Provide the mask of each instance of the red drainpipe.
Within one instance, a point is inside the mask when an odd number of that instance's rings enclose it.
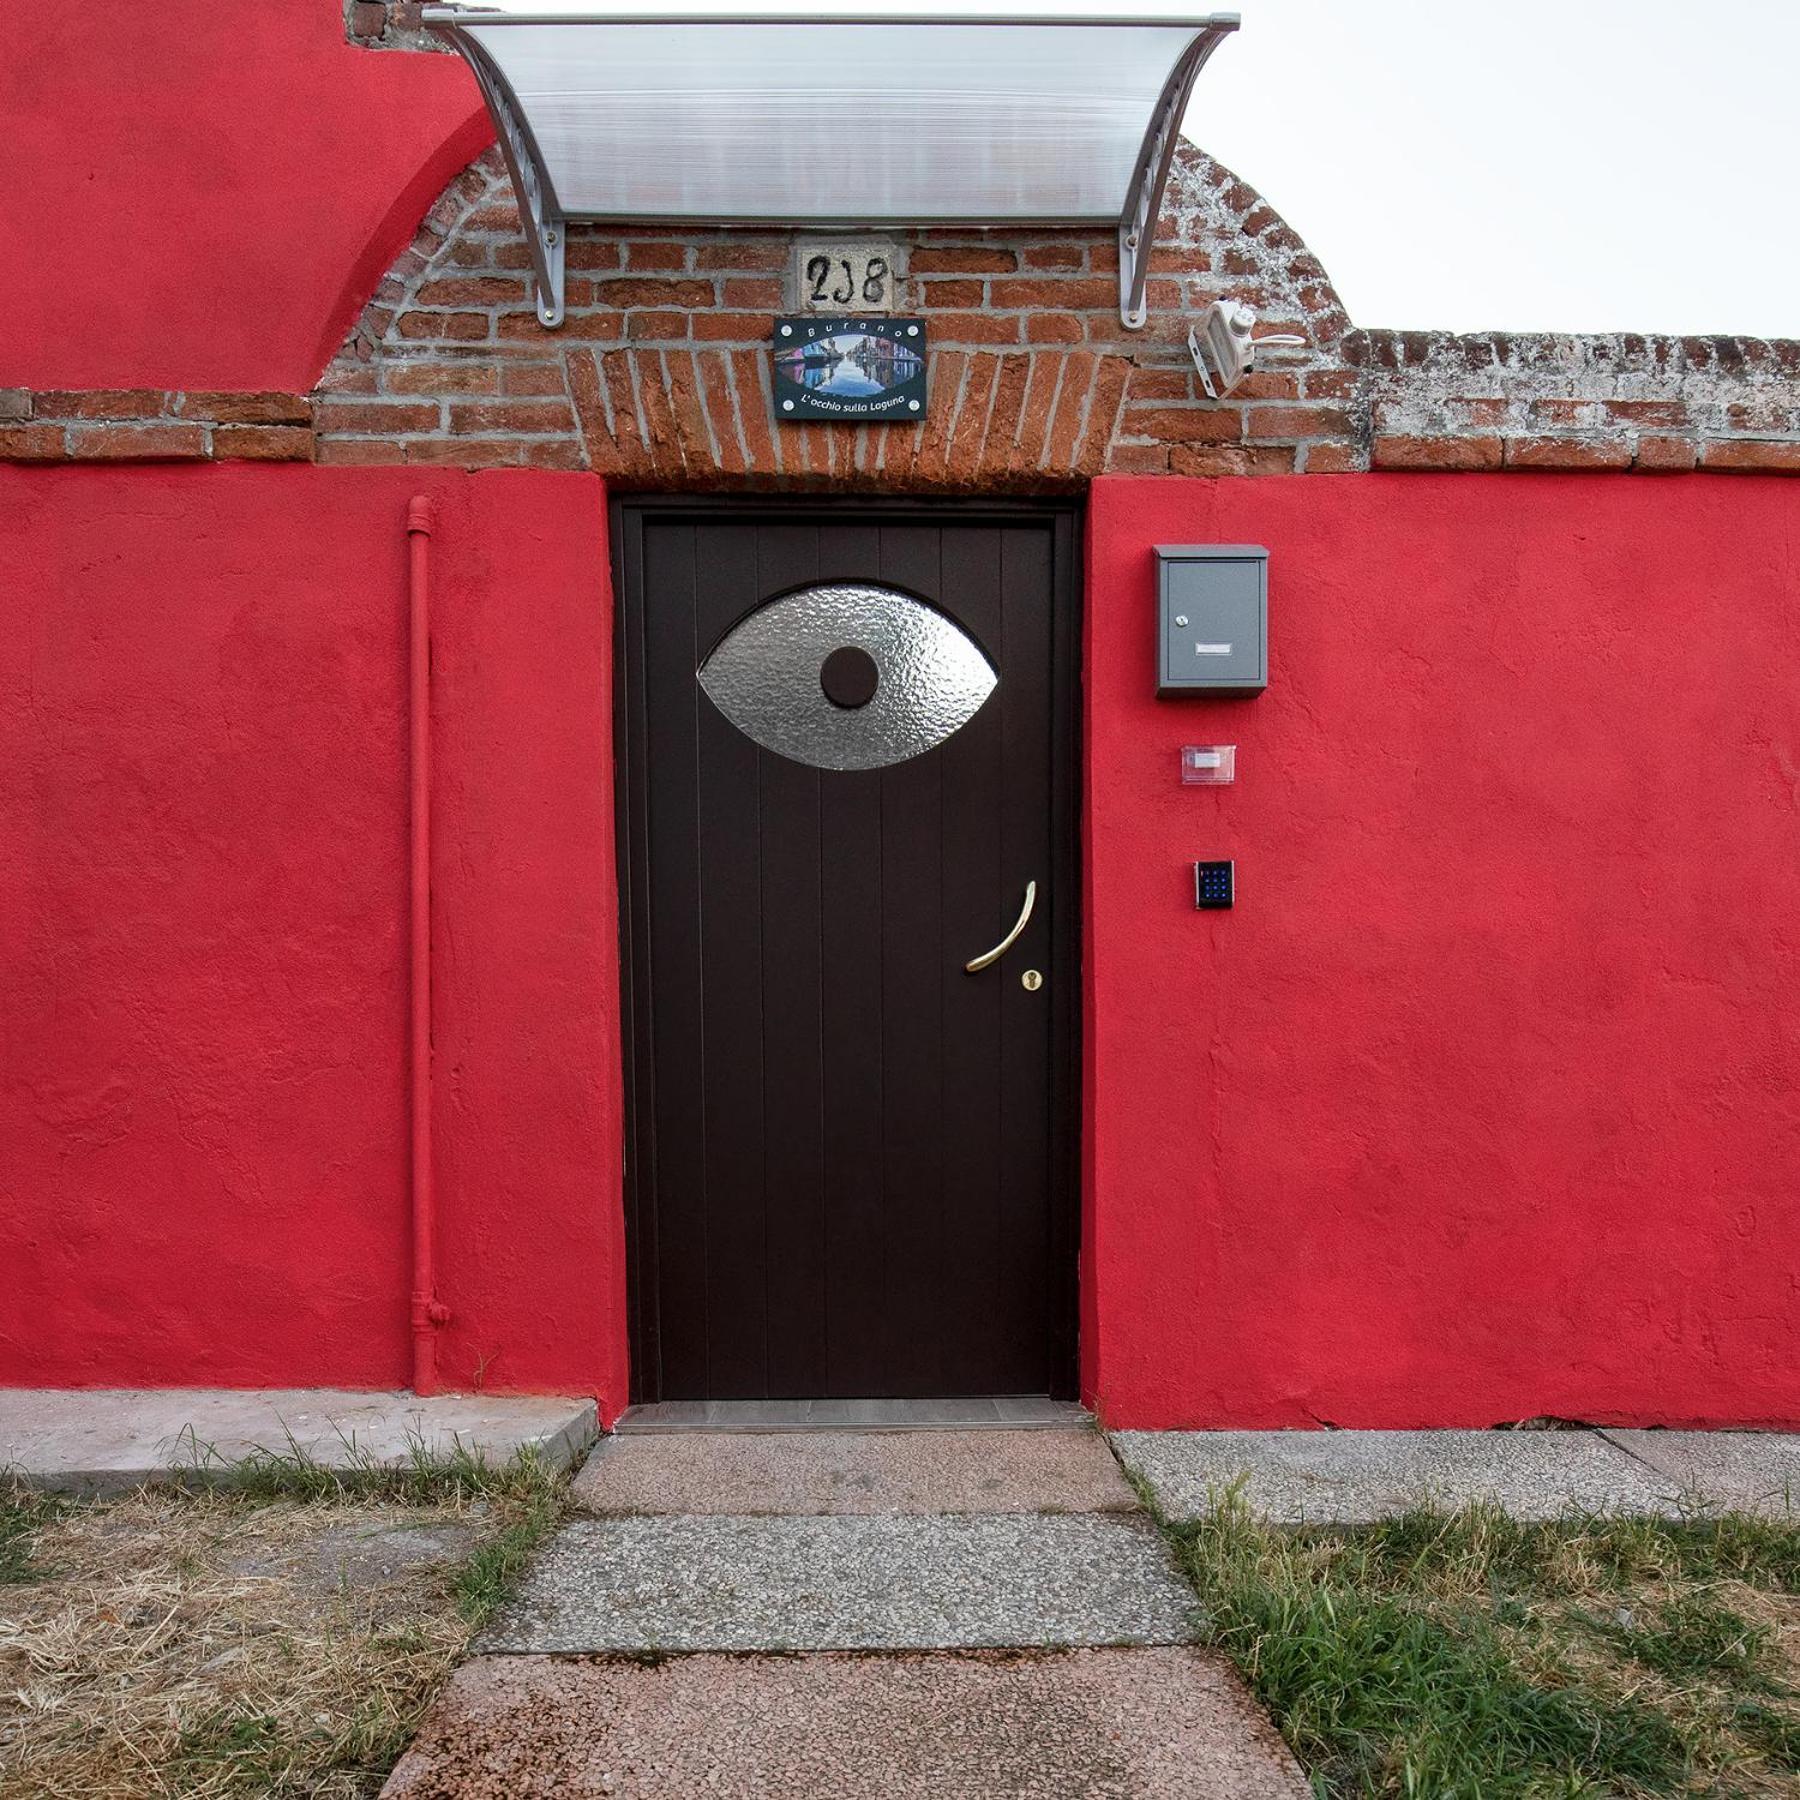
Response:
[[[411,962],[410,1055],[413,1391],[422,1397],[437,1392],[436,1334],[451,1315],[435,1294],[435,1201],[433,1183],[431,1106],[430,867],[430,539],[437,518],[431,498],[421,495],[409,501],[406,527],[409,547],[410,677],[410,940]]]

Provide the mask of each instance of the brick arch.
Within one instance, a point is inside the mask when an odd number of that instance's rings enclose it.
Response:
[[[954,492],[1067,488],[1103,471],[1246,474],[1363,467],[1344,340],[1350,327],[1325,271],[1266,201],[1203,152],[1184,143],[1177,155],[1153,257],[1148,326],[1132,333],[1119,325],[1113,229],[894,231],[907,248],[906,307],[928,318],[932,358],[928,415],[921,426],[775,425],[767,386],[771,319],[784,309],[792,233],[575,225],[568,238],[567,322],[556,332],[540,327],[529,299],[529,260],[502,166],[491,150],[454,179],[379,287],[314,393],[318,460],[587,468],[623,484],[660,488],[745,486]],[[1274,355],[1225,403],[1207,401],[1186,350],[1187,327],[1211,299],[1229,297],[1255,306],[1266,329],[1301,333],[1307,347]]]

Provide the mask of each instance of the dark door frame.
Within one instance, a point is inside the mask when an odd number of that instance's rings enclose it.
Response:
[[[1081,1092],[1083,1002],[1080,933],[1082,501],[1075,499],[649,494],[611,497],[610,544],[614,590],[615,809],[618,863],[625,1142],[624,1186],[631,1402],[648,1404],[662,1398],[654,1189],[654,1073],[648,1027],[655,988],[647,938],[648,874],[642,530],[646,516],[841,522],[848,513],[878,519],[1012,523],[1042,517],[1054,532],[1052,707],[1056,728],[1051,795],[1053,925],[1049,972],[1052,1011],[1050,1255],[1053,1272],[1048,1329],[1055,1399],[1078,1397]]]

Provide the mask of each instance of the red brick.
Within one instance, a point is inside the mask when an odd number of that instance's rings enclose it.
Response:
[[[757,351],[741,349],[728,352],[743,436],[750,467],[766,471],[772,469],[776,461],[770,411],[770,397],[765,387],[766,377],[765,358]]]
[[[396,328],[402,337],[412,340],[482,341],[489,336],[490,321],[486,313],[476,313],[409,311],[399,316]],[[525,316],[535,331],[542,333],[533,314]]]
[[[562,365],[556,362],[525,362],[510,361],[499,364],[500,390],[509,395],[530,396],[563,395],[567,390]]]
[[[279,391],[237,392],[187,391],[176,396],[176,411],[185,418],[228,424],[310,424],[311,404],[308,396]]]
[[[539,434],[571,432],[576,424],[571,407],[564,399],[518,400],[454,402],[450,405],[450,429],[454,432]]]
[[[1372,445],[1372,465],[1378,469],[1393,470],[1477,471],[1500,469],[1503,459],[1502,441],[1494,436],[1453,437],[1377,436]]]
[[[383,372],[388,393],[417,394],[492,394],[499,390],[500,370],[489,361],[429,361],[425,362],[398,362],[388,365]]]
[[[1612,418],[1636,425],[1663,428],[1684,426],[1687,421],[1687,408],[1684,401],[1629,399],[1604,401],[1604,410]]]
[[[1177,446],[1170,451],[1170,471],[1175,474],[1189,476],[1259,476],[1293,473],[1296,455],[1292,448],[1265,444],[1254,446]]]
[[[319,464],[367,466],[398,464],[405,460],[405,448],[399,441],[355,438],[317,441],[314,455]]]
[[[732,398],[732,372],[728,353],[721,350],[709,350],[695,357],[700,377],[700,395],[719,455],[718,465],[723,473],[744,473],[750,466],[741,440]]]
[[[931,357],[931,387],[925,406],[925,418],[913,453],[913,473],[918,481],[940,481],[950,464],[950,428],[954,423],[968,365],[968,353],[959,349],[946,349]]]
[[[664,355],[671,407],[688,469],[696,473],[714,468],[716,461],[700,394],[701,380],[694,352],[668,351]]]
[[[1048,312],[1029,315],[1025,321],[1025,333],[1027,341],[1034,343],[1078,344],[1084,341],[1086,334],[1082,320],[1062,313]]]
[[[1028,353],[1016,353],[1003,356],[993,403],[977,466],[979,474],[997,476],[1006,472],[1016,443],[1016,434],[1034,358]]]
[[[572,237],[565,249],[565,267],[567,271],[617,270],[622,264],[622,248],[617,242],[594,236]],[[527,260],[525,266],[529,266],[529,250],[525,245],[519,245]]]
[[[1164,445],[1140,445],[1122,444],[1113,447],[1108,460],[1108,473],[1147,474],[1165,474],[1169,472],[1171,451]]]
[[[679,242],[670,240],[629,241],[625,246],[625,267],[634,271],[652,271],[677,272],[685,269],[687,256],[686,246]]]
[[[944,278],[920,281],[917,285],[920,305],[927,309],[937,307],[979,308],[985,299],[981,280],[962,278]]]
[[[497,200],[482,204],[464,218],[462,229],[466,231],[477,231],[516,236],[521,232],[521,221],[515,205],[507,200]],[[588,241],[584,236],[578,238],[567,247],[567,254],[572,255],[577,243]]]
[[[507,276],[464,277],[441,278],[424,284],[418,291],[415,302],[418,306],[440,308],[477,307],[504,307],[524,304],[529,298],[527,282],[521,277]]]
[[[728,308],[775,310],[784,304],[783,284],[779,278],[766,276],[727,278],[722,285],[722,304]]]
[[[1131,365],[1124,356],[1110,355],[1102,358],[1097,369],[1080,448],[1074,463],[1074,472],[1087,477],[1103,472],[1112,444]]]
[[[556,335],[562,341],[617,342],[625,335],[625,315],[615,312],[584,311],[565,315],[565,321]],[[542,345],[547,335],[533,314],[501,317],[499,336],[509,341],[527,341]],[[654,315],[637,315],[646,319]]]
[[[195,424],[150,424],[146,425],[99,425],[74,427],[71,432],[71,455],[82,460],[186,460],[204,458],[207,453],[205,430]]]
[[[760,313],[715,312],[697,315],[691,321],[692,336],[697,340],[708,342],[749,342],[768,343],[773,329],[773,315]]]
[[[1246,419],[1246,435],[1252,439],[1286,439],[1346,436],[1352,431],[1352,424],[1347,413],[1338,408],[1297,406],[1262,406],[1249,409]]]
[[[1008,471],[1015,474],[1036,471],[1041,465],[1063,358],[1049,354],[1034,354],[1029,357],[1030,376],[1015,429],[1015,442],[1007,463]]]
[[[597,279],[593,284],[594,297],[598,303],[610,308],[632,308],[651,307],[695,309],[712,307],[715,303],[713,282],[690,279],[660,279],[620,276]]]
[[[1243,417],[1235,407],[1194,406],[1190,407],[1130,407],[1125,414],[1121,430],[1127,437],[1147,437],[1169,442],[1238,442],[1242,435]]]
[[[612,316],[624,318],[625,335],[636,341],[686,341],[708,321],[721,316],[713,313],[693,315],[683,312],[652,310]]]
[[[351,10],[350,29],[353,35],[366,38],[375,38],[380,36],[386,24],[387,9],[382,0],[354,0]]]
[[[628,353],[632,382],[645,422],[645,446],[659,472],[672,475],[686,474],[686,467],[679,431],[668,395],[663,358],[655,351],[634,350]]]
[[[1086,258],[1084,245],[1073,242],[1065,242],[1030,246],[1023,252],[1023,263],[1027,269],[1077,271],[1084,267]]]
[[[1069,352],[1064,358],[1065,368],[1061,390],[1057,400],[1047,441],[1046,466],[1058,470],[1070,468],[1080,436],[1085,408],[1093,383],[1099,360],[1092,351]]]
[[[695,268],[701,271],[754,271],[780,274],[788,265],[790,251],[785,240],[743,237],[720,243],[702,244],[696,249]]]
[[[321,378],[315,390],[316,394],[375,393],[378,388],[378,371],[374,364],[340,362],[332,365]]]
[[[1715,439],[1705,443],[1701,449],[1700,464],[1704,469],[1731,472],[1800,474],[1800,442],[1742,439]]]
[[[440,425],[440,410],[436,405],[424,402],[362,401],[351,399],[327,399],[319,402],[315,416],[315,428],[322,433],[374,435],[436,431]]]
[[[1307,445],[1302,454],[1302,467],[1306,474],[1330,474],[1362,472],[1368,464],[1361,449],[1354,445],[1324,442]]]
[[[217,458],[277,461],[311,461],[314,449],[314,433],[311,428],[291,425],[227,425],[216,428],[212,435],[212,453]]]
[[[917,471],[923,475],[941,475],[956,483],[966,483],[974,477],[992,408],[1001,366],[1000,355],[980,352],[969,357],[965,379],[954,415],[944,414],[942,441],[922,448]]]
[[[1020,339],[1019,320],[976,311],[961,311],[933,315],[930,327],[932,339],[938,343],[962,343],[985,344],[1016,343]]]
[[[47,425],[0,426],[0,461],[61,461],[65,455],[64,430],[59,426]]]
[[[1590,438],[1527,437],[1505,439],[1504,464],[1508,469],[1609,471],[1629,469],[1632,460],[1630,446],[1624,441],[1596,441]]]
[[[1113,280],[1077,277],[1062,278],[1040,277],[989,281],[989,304],[1000,309],[1039,308],[1056,308],[1064,310],[1083,310],[1118,306],[1118,286]]]
[[[911,276],[935,274],[1008,274],[1017,268],[1017,253],[1011,249],[978,247],[921,246],[913,249],[908,264]]]
[[[1696,446],[1690,439],[1666,436],[1645,436],[1638,439],[1633,467],[1644,472],[1685,472],[1694,469],[1697,459]]]
[[[153,419],[166,415],[173,397],[161,390],[46,390],[34,395],[34,416],[40,419]]]
[[[1335,399],[1352,399],[1357,392],[1358,378],[1353,370],[1319,370],[1309,369],[1301,372],[1302,393],[1308,400]]]
[[[522,459],[526,466],[564,470],[579,470],[588,466],[582,445],[578,440],[529,440],[524,446]]]
[[[523,461],[525,445],[520,439],[434,438],[407,442],[405,449],[405,459],[408,464],[438,465],[469,468],[515,466]]]

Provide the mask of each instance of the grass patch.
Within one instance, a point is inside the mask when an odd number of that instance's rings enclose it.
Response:
[[[561,1518],[567,1481],[531,1457],[494,1465],[474,1455],[415,1456],[397,1470],[362,1463],[332,1471],[294,1450],[232,1464],[213,1458],[182,1488],[147,1490],[110,1502],[56,1503],[21,1491],[0,1497],[0,1570],[16,1570],[0,1593],[0,1794],[108,1800],[149,1795],[357,1797],[375,1795],[439,1687],[537,1543]]]
[[[1287,1529],[1262,1523],[1232,1490],[1205,1520],[1169,1529],[1203,1603],[1209,1638],[1232,1658],[1278,1723],[1321,1797],[1382,1796],[1546,1800],[1551,1796],[1794,1795],[1800,1751],[1800,1527],[1732,1516],[1678,1522],[1639,1518],[1520,1523],[1491,1508],[1421,1509],[1376,1526]]]

